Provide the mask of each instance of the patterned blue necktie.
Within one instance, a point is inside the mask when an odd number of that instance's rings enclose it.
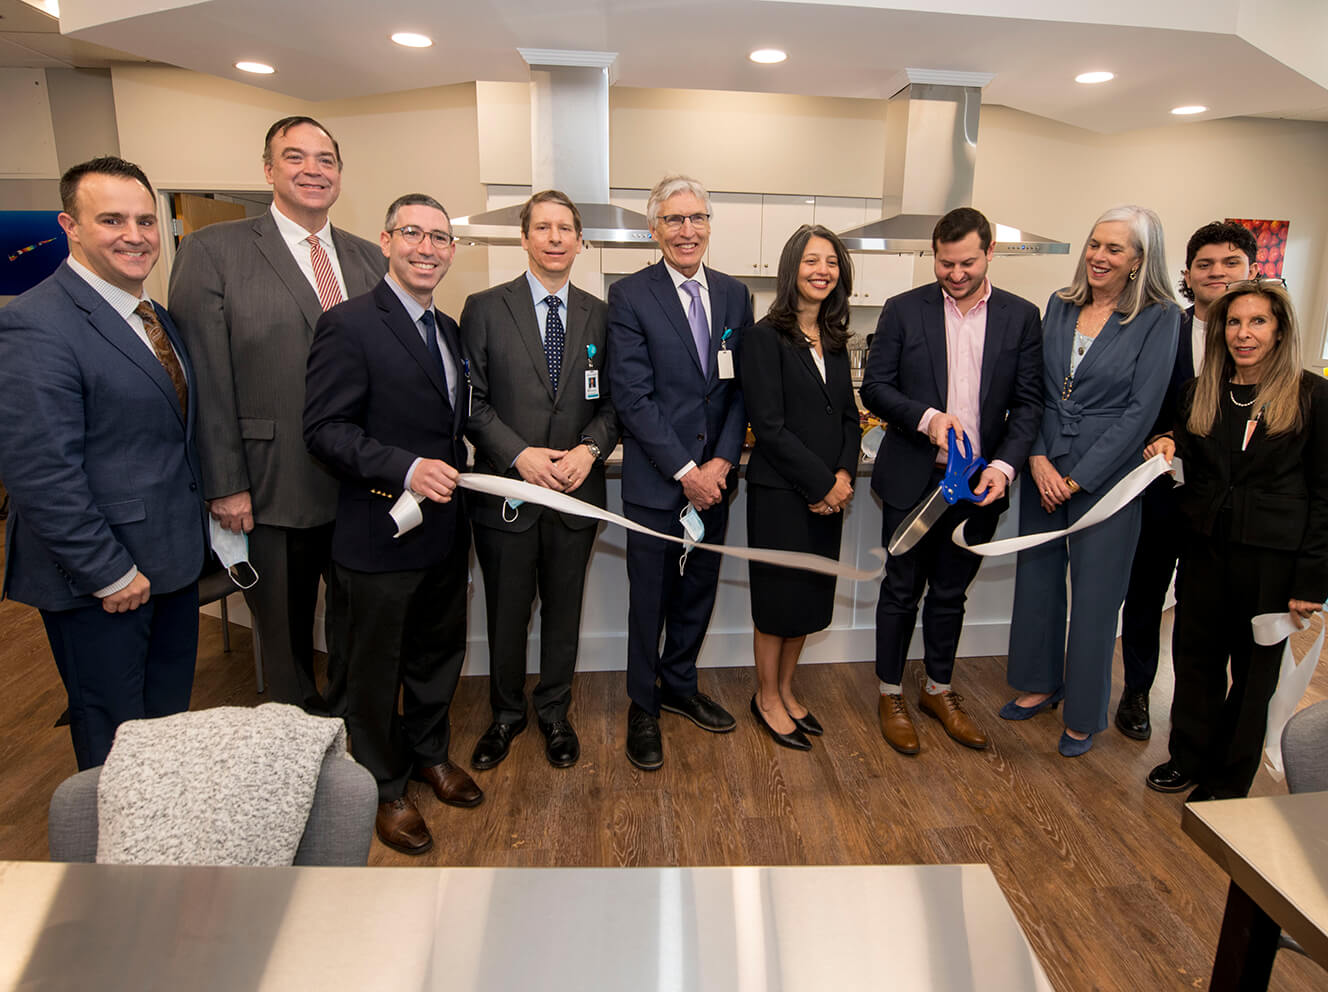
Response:
[[[700,296],[702,288],[698,281],[688,279],[682,283],[682,289],[690,295],[690,301],[687,315],[702,371],[708,375],[709,354],[711,337],[702,301]]]
[[[557,295],[548,295],[543,301],[548,308],[544,341],[544,348],[547,360],[549,375],[553,391],[556,397],[558,389],[565,343],[565,329],[559,311],[561,300]]]

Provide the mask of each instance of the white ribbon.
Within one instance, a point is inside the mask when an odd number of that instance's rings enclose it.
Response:
[[[1180,458],[1169,462],[1160,452],[1137,467],[1125,476],[1073,525],[1061,530],[1025,535],[974,545],[968,545],[963,532],[967,521],[957,526],[952,537],[955,544],[981,556],[996,556],[1014,553],[1057,540],[1107,520],[1141,494],[1155,479],[1174,470],[1178,483],[1184,478]]]
[[[1264,745],[1265,759],[1274,780],[1281,781],[1284,775],[1281,744],[1283,730],[1305,693],[1319,660],[1324,643],[1326,625],[1321,621],[1318,635],[1298,665],[1289,639],[1291,634],[1307,628],[1298,617],[1288,612],[1280,614],[1261,614],[1252,619],[1254,641],[1261,646],[1271,646],[1287,640],[1281,660],[1277,688],[1268,704],[1266,733]]]
[[[459,487],[473,491],[544,506],[556,511],[607,522],[629,530],[669,542],[750,561],[804,570],[859,581],[872,581],[883,575],[885,556],[884,548],[873,548],[868,551],[882,563],[874,570],[861,569],[816,554],[705,543],[693,543],[682,538],[661,533],[568,495],[522,481],[483,473],[461,473],[458,482]],[[422,519],[419,507],[420,497],[407,490],[398,500],[390,513],[398,528],[397,537],[418,526]]]

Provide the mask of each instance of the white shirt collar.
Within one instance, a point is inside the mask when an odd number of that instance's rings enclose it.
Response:
[[[690,279],[698,282],[707,295],[709,290],[704,263],[700,264],[695,275],[689,277],[676,270],[666,259],[663,263],[676,289],[681,290],[682,283]]]
[[[282,213],[273,201],[270,211],[284,241],[293,252],[297,245],[303,244],[307,246],[307,239],[310,233],[302,226]],[[313,232],[324,246],[331,244],[331,226],[329,218],[319,231]]]
[[[127,320],[134,312],[141,301],[149,299],[144,292],[137,297],[108,282],[70,255],[66,259],[71,270],[90,285],[115,311]]]

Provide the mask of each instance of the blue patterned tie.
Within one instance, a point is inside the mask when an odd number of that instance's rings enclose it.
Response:
[[[543,301],[548,308],[544,346],[552,389],[556,397],[558,389],[565,343],[565,329],[559,311],[561,300],[555,295],[548,295]]]
[[[710,333],[703,305],[700,296],[702,288],[698,281],[686,280],[681,285],[691,298],[688,309],[688,321],[697,351],[702,371],[708,374],[708,368],[710,344]]]

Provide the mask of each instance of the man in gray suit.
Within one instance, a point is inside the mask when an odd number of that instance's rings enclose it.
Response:
[[[206,495],[212,516],[232,532],[248,532],[250,559],[261,580],[245,593],[261,646],[273,700],[296,704],[315,714],[339,713],[343,707],[344,679],[331,670],[326,701],[319,692],[314,679],[312,639],[319,579],[328,572],[338,487],[336,479],[306,451],[302,434],[306,363],[315,325],[325,309],[371,290],[384,274],[386,261],[376,245],[330,226],[328,215],[340,192],[342,162],[338,144],[321,124],[308,117],[287,117],[273,124],[266,135],[263,156],[265,178],[273,189],[272,211],[260,217],[210,225],[183,239],[170,280],[169,313],[182,332],[198,371],[199,442]]]
[[[469,297],[459,327],[471,370],[472,408],[466,434],[477,449],[476,470],[521,479],[603,507],[605,502],[604,458],[618,442],[619,427],[604,377],[607,308],[602,301],[569,284],[571,265],[581,249],[582,220],[573,201],[557,190],[537,192],[521,210],[522,244],[529,256],[529,270],[511,282]],[[541,600],[540,679],[532,697],[551,765],[568,768],[579,759],[579,740],[567,717],[577,654],[585,572],[596,534],[595,521],[526,504],[514,507],[494,496],[477,496],[468,503],[486,592],[492,723],[475,747],[471,764],[477,771],[493,768],[506,757],[512,738],[527,726],[524,686],[529,619],[537,589]]]

